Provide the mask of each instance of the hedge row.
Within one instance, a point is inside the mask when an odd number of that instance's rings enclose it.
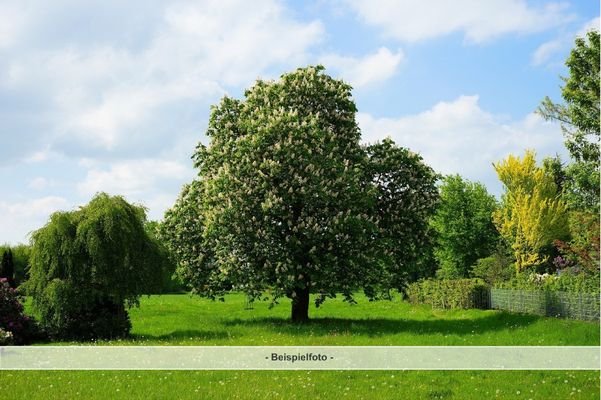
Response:
[[[406,292],[409,302],[416,304],[429,304],[434,308],[446,309],[459,308],[465,309],[472,308],[479,308],[484,309],[488,308],[488,288],[485,282],[480,279],[477,278],[473,279],[464,279],[422,280],[409,285]]]

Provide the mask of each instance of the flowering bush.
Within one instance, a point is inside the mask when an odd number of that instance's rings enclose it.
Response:
[[[599,274],[600,243],[600,225],[598,213],[574,212],[570,215],[569,225],[571,235],[571,239],[568,243],[557,239],[554,243],[562,257],[555,258],[554,263],[558,269],[563,269],[570,266],[575,266],[582,272],[594,275]],[[555,261],[559,262],[558,266]]]
[[[12,343],[13,341],[13,336],[11,332],[7,331],[4,330],[0,328],[0,346],[13,344]]]
[[[32,320],[23,313],[23,306],[15,289],[10,286],[6,278],[0,278],[0,345],[4,342],[14,342],[14,344],[26,344],[33,338],[36,327]]]
[[[594,274],[578,272],[573,266],[562,270],[557,274],[539,274],[533,273],[529,274],[523,273],[512,279],[495,285],[496,288],[511,289],[535,290],[558,291],[584,293],[599,293],[600,289],[599,284],[599,274]]]

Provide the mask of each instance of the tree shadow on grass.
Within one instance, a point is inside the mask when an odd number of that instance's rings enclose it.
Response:
[[[470,335],[528,326],[541,318],[531,315],[515,314],[500,312],[477,318],[469,319],[435,319],[427,320],[374,318],[356,319],[334,318],[315,318],[301,324],[292,323],[289,319],[270,317],[251,319],[234,319],[223,322],[225,326],[259,326],[279,332],[291,335],[300,335],[326,336],[348,334],[375,337],[401,333],[410,333],[416,335],[442,334],[447,335]]]
[[[200,340],[213,340],[226,339],[231,338],[227,331],[212,331],[190,330],[176,330],[169,333],[159,335],[145,334],[131,334],[129,338],[138,341],[160,341],[183,340],[187,339]]]

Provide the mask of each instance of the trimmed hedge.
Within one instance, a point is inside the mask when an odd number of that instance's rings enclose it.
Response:
[[[438,280],[434,279],[422,280],[409,285],[406,292],[409,302],[416,304],[430,304],[433,308],[444,309],[465,309],[474,308],[487,309],[489,305],[488,287],[483,280],[477,278],[473,279],[446,279]]]

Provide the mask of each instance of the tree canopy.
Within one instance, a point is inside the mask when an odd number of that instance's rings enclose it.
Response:
[[[552,171],[536,165],[535,153],[527,150],[522,158],[511,155],[506,159],[493,165],[505,189],[502,199],[501,207],[493,213],[494,221],[500,233],[512,247],[516,260],[516,271],[520,272],[528,268],[534,268],[548,261],[550,249],[554,240],[567,238],[569,235],[567,205],[561,198]]]
[[[199,178],[185,187],[174,207],[166,213],[162,235],[178,258],[179,269],[201,296],[218,297],[231,287],[244,291],[253,299],[268,293],[273,300],[286,296],[292,298],[292,320],[300,321],[308,318],[309,293],[315,293],[317,305],[340,292],[351,302],[353,292],[363,287],[370,296],[399,283],[398,277],[404,266],[419,257],[422,233],[427,225],[424,218],[431,213],[436,197],[435,175],[417,156],[397,147],[390,141],[365,148],[360,145],[360,132],[355,119],[356,107],[352,99],[350,86],[323,73],[323,66],[299,69],[284,75],[277,81],[259,81],[246,92],[243,101],[226,97],[212,109],[207,135],[211,143],[198,145],[194,158]],[[408,252],[406,262],[393,249],[391,240],[401,238],[404,242],[397,243]]]
[[[435,254],[440,267],[439,275],[448,278],[465,278],[470,276],[471,269],[478,259],[490,256],[495,250],[499,236],[492,220],[492,215],[497,206],[494,196],[490,195],[481,183],[475,183],[462,179],[458,174],[445,177],[440,188],[440,203],[431,222],[436,234],[436,247]]]
[[[574,163],[568,166],[567,171],[568,178],[567,185],[570,203],[577,208],[585,207],[597,212],[599,207],[599,177],[600,101],[600,36],[598,31],[591,31],[586,34],[586,38],[578,37],[575,41],[575,45],[566,61],[568,69],[568,77],[562,77],[564,84],[560,90],[564,103],[555,103],[548,96],[543,100],[538,111],[545,119],[560,121],[566,140],[566,146]]]

